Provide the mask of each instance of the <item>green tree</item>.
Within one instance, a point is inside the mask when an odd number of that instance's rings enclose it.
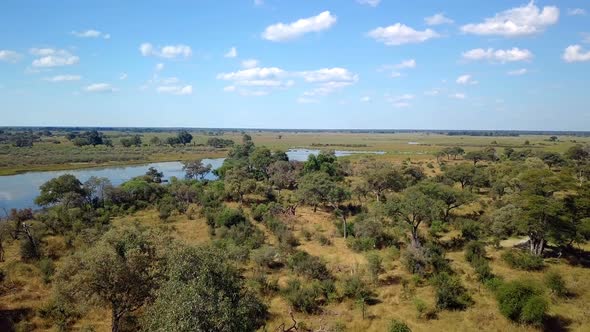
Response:
[[[194,160],[196,161],[187,162],[183,163],[183,169],[185,172],[185,177],[188,179],[197,179],[203,180],[206,175],[210,172],[212,168],[212,164],[206,164],[208,165],[203,164],[202,160]]]
[[[35,200],[36,205],[47,206],[57,204],[72,196],[72,195],[80,197],[86,197],[87,193],[82,184],[74,175],[66,174],[50,180],[40,187],[40,195]]]
[[[243,278],[239,275],[237,270],[227,263],[225,254],[212,248],[201,248],[181,247],[173,252],[168,260],[166,280],[157,292],[156,300],[147,308],[143,321],[144,328],[148,331],[169,331],[173,332],[196,331],[225,331],[229,332],[248,331],[255,331],[263,325],[268,315],[267,308],[256,296],[245,288]]]
[[[226,191],[235,197],[239,199],[240,204],[243,204],[243,199],[245,195],[253,192],[256,188],[256,181],[250,177],[250,174],[243,168],[238,167],[234,167],[227,170],[224,177],[224,182]]]
[[[466,163],[462,163],[457,165],[449,166],[446,170],[444,174],[447,178],[451,179],[452,181],[460,183],[462,189],[469,185],[473,185],[475,174],[475,167]]]
[[[97,244],[85,251],[77,253],[69,258],[58,270],[55,278],[57,294],[73,302],[94,305],[106,305],[110,306],[112,322],[110,329],[114,332],[120,331],[121,319],[126,315],[133,312],[144,306],[151,299],[160,279],[161,262],[154,239],[148,234],[137,228],[131,228],[120,230],[112,230],[106,233]]]
[[[179,143],[184,145],[188,144],[193,140],[193,136],[187,131],[185,130],[183,130],[179,132],[177,136]]]
[[[418,185],[419,190],[431,198],[440,202],[444,205],[443,214],[443,221],[449,221],[450,217],[451,211],[464,205],[473,202],[475,198],[471,193],[448,186],[440,183],[430,182],[423,182]]]
[[[373,193],[378,201],[384,201],[384,194],[389,191],[402,191],[405,187],[405,180],[403,174],[390,163],[379,161],[372,161],[366,165],[362,170],[361,176],[366,184],[366,188]]]

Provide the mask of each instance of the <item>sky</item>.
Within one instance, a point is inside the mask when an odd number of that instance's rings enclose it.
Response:
[[[91,126],[328,129],[465,129],[590,130],[590,2],[583,0],[519,1],[426,0],[201,0],[128,0],[63,0],[59,1],[3,0],[0,4],[0,126]]]

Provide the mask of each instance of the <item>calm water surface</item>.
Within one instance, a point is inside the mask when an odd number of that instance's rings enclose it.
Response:
[[[50,179],[66,174],[71,174],[77,177],[80,181],[85,182],[91,177],[104,177],[109,179],[114,186],[118,185],[135,177],[145,174],[149,167],[153,167],[164,173],[164,179],[170,179],[171,177],[184,178],[183,164],[179,162],[161,162],[140,165],[122,166],[115,166],[96,168],[89,168],[76,170],[56,171],[32,172],[8,176],[0,176],[0,214],[3,214],[2,209],[35,207],[34,198],[39,194],[39,187]],[[287,153],[290,160],[305,161],[310,154],[318,154],[320,150],[304,149],[290,149]],[[339,151],[335,151],[337,157],[361,153],[368,154],[382,154],[385,152],[377,151]],[[211,164],[213,169],[218,169],[222,164],[225,158],[217,158],[213,159],[203,159],[203,164]],[[215,175],[211,173],[206,176],[207,179],[215,179]]]

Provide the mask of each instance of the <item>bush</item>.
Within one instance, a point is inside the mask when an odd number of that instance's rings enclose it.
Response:
[[[237,225],[241,223],[245,223],[247,220],[242,210],[235,209],[229,208],[223,208],[217,215],[215,222],[216,226],[219,227],[224,226],[229,228],[233,226]]]
[[[391,321],[388,328],[388,332],[411,332],[411,330],[406,323],[403,322],[398,320],[394,320],[392,321]]]
[[[485,258],[486,254],[485,247],[483,243],[478,241],[471,241],[466,245],[465,252],[465,257],[468,262],[473,263],[473,260],[479,258]]]
[[[344,297],[357,300],[362,300],[364,301],[372,296],[372,291],[367,283],[358,275],[354,275],[348,277],[344,279],[342,293]]]
[[[353,251],[357,252],[361,252],[373,250],[376,248],[376,241],[374,238],[364,237],[361,237],[357,238],[349,238],[347,242],[347,244]]]
[[[481,229],[481,224],[476,221],[468,219],[465,219],[461,221],[461,237],[468,241],[478,240],[480,237],[482,232]]]
[[[20,241],[20,256],[23,261],[31,261],[40,259],[42,255],[41,250],[41,244],[39,240],[35,235],[30,238],[26,237]]]
[[[484,257],[477,257],[473,259],[471,263],[478,277],[478,280],[485,283],[488,280],[494,278],[491,268],[486,258]]]
[[[558,272],[554,271],[549,271],[545,276],[545,283],[547,287],[551,290],[551,292],[559,297],[563,297],[567,296],[568,291],[566,287],[565,282],[562,277]]]
[[[541,257],[533,255],[528,252],[516,250],[511,250],[502,254],[502,259],[509,265],[513,268],[518,269],[529,271],[541,270],[544,266],[543,260]]]
[[[262,221],[267,213],[268,213],[268,206],[265,204],[258,204],[252,208],[252,218],[257,221]]]
[[[53,261],[49,258],[45,258],[39,261],[39,266],[42,276],[43,281],[46,285],[47,284],[51,281],[51,277],[52,277],[55,271],[55,267]]]
[[[526,324],[541,325],[544,317],[548,309],[548,303],[542,296],[542,291],[530,281],[512,281],[501,285],[497,291],[497,296],[500,312],[506,317],[513,321]]]
[[[421,276],[425,276],[432,273],[446,272],[450,272],[451,270],[447,260],[445,258],[443,249],[437,245],[428,243],[422,247],[416,248],[410,246],[404,253],[403,258],[403,262],[408,271]]]
[[[326,266],[322,260],[318,257],[310,255],[305,252],[299,251],[292,255],[289,259],[288,264],[291,269],[295,272],[299,274],[304,275],[313,279],[324,280],[331,279],[332,277]]]
[[[302,286],[299,280],[289,280],[286,287],[283,291],[283,294],[288,303],[297,311],[309,314],[312,314],[318,312],[320,307],[317,299],[319,295],[318,289],[314,285],[308,286]]]
[[[327,246],[332,245],[332,241],[329,238],[322,234],[318,234],[320,235],[317,235],[317,239],[321,246]]]
[[[443,272],[436,275],[431,280],[436,289],[436,306],[438,309],[463,310],[473,303],[473,302],[467,291],[463,286],[459,278],[454,276],[451,276],[447,273]]]
[[[279,255],[276,249],[270,246],[264,246],[251,252],[251,259],[258,265],[262,267],[274,268],[281,265],[279,258]]]
[[[372,253],[367,254],[368,270],[370,274],[371,278],[374,283],[377,283],[379,275],[383,270],[383,266],[382,264],[383,260],[379,254],[375,252],[370,252]]]

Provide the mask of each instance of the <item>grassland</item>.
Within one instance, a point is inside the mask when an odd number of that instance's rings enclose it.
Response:
[[[509,147],[517,149],[521,148],[540,149],[556,152],[563,152],[576,143],[589,143],[590,137],[561,136],[557,142],[549,142],[548,136],[534,135],[526,135],[514,137],[462,136],[449,136],[440,134],[420,133],[399,133],[381,134],[326,132],[281,132],[253,131],[249,133],[256,145],[263,145],[273,149],[285,150],[298,147],[307,148],[366,151],[385,151],[384,159],[399,160],[410,158],[414,160],[432,159],[435,153],[446,147],[453,146],[462,146],[466,151],[477,150],[483,147],[494,146],[499,149]],[[126,148],[120,145],[120,139],[135,134],[117,131],[104,131],[106,135],[113,140],[114,147],[96,146],[77,147],[58,133],[54,137],[48,138],[34,144],[33,148],[19,148],[0,143],[0,175],[10,175],[29,171],[62,170],[114,165],[124,165],[166,161],[178,161],[202,158],[223,157],[228,152],[224,149],[216,149],[206,146],[207,140],[212,137],[200,131],[191,132],[194,138],[191,144],[185,146],[149,145],[150,139],[156,136],[162,140],[174,136],[175,132],[142,133],[143,146]],[[240,142],[242,132],[227,132],[220,136],[214,136]]]

